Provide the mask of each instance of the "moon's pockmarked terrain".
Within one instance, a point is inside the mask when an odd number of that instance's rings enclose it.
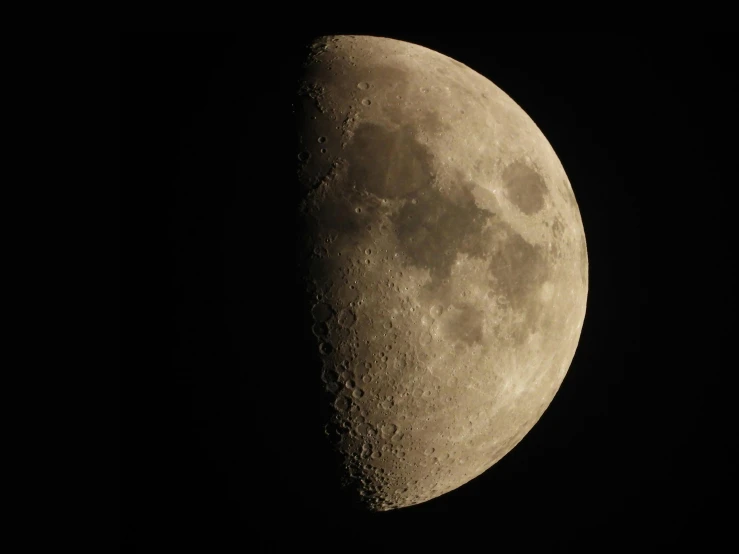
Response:
[[[315,345],[323,360],[321,377],[333,408],[325,429],[344,460],[345,480],[371,510],[388,510],[417,504],[451,491],[484,472],[511,450],[537,422],[558,390],[574,356],[584,320],[588,285],[586,242],[579,209],[565,171],[548,141],[527,114],[492,82],[461,63],[425,47],[391,39],[366,36],[334,36],[315,40],[305,61],[296,106],[299,139],[298,172],[303,194],[299,215],[304,231],[299,238],[301,273],[310,299]]]

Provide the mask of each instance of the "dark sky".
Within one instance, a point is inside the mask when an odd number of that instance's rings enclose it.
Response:
[[[215,34],[127,34],[121,40],[121,158],[123,173],[124,298],[150,299],[151,313],[137,314],[156,355],[128,358],[124,367],[122,469],[123,542],[130,552],[297,552],[315,548],[325,552],[466,551],[476,545],[488,551],[586,552],[696,544],[704,549],[727,533],[729,472],[728,404],[719,399],[729,388],[732,360],[725,352],[734,311],[733,245],[728,236],[728,208],[737,177],[726,177],[732,125],[728,118],[735,93],[727,38],[716,34],[644,35],[572,33],[413,34],[381,29],[315,29],[286,40]],[[294,272],[294,141],[290,112],[292,74],[303,42],[313,36],[332,33],[386,36],[420,44],[459,60],[492,80],[528,113],[549,140],[567,172],[579,204],[588,243],[590,289],[586,319],[576,357],[554,402],[520,444],[486,473],[453,492],[419,506],[382,514],[361,514],[333,490],[330,459],[309,433],[317,417],[314,366],[304,351]]]

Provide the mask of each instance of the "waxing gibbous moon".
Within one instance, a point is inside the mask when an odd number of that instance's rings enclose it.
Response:
[[[309,299],[315,347],[323,362],[320,375],[332,411],[325,430],[343,460],[344,482],[370,510],[384,511],[419,504],[463,485],[503,458],[537,422],[558,390],[574,356],[584,320],[588,285],[586,242],[579,209],[565,171],[548,141],[528,115],[495,84],[465,65],[423,46],[372,36],[336,36],[315,40],[305,60],[295,105],[299,146],[296,160],[302,195],[299,214],[302,231],[299,238],[300,275]]]

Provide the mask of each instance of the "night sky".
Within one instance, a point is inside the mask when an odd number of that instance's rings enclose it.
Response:
[[[734,434],[726,429],[730,404],[719,398],[728,391],[735,363],[725,350],[734,317],[733,243],[729,243],[727,210],[737,177],[724,177],[724,166],[735,159],[729,115],[735,92],[726,36],[709,34],[638,35],[577,33],[404,33],[387,29],[315,28],[291,37],[255,38],[224,34],[126,34],[120,46],[122,211],[124,313],[128,296],[147,300],[152,312],[132,316],[147,332],[132,329],[124,342],[152,345],[151,355],[132,356],[123,364],[122,534],[125,551],[136,552],[381,552],[410,551],[592,552],[687,545],[711,549],[728,533],[730,449]],[[590,292],[582,335],[572,366],[549,409],[518,446],[484,474],[451,493],[415,507],[379,514],[362,514],[336,489],[331,457],[320,440],[318,372],[306,341],[294,266],[295,149],[291,107],[295,71],[305,40],[325,34],[370,34],[418,43],[462,62],[493,81],[527,112],[551,143],[565,169],[579,204],[588,244]]]

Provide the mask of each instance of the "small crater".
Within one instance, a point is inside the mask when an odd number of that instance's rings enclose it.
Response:
[[[325,338],[328,334],[329,330],[328,325],[324,322],[317,322],[312,326],[312,330],[315,336],[319,338]]]
[[[339,325],[345,328],[349,328],[353,326],[356,321],[356,316],[351,310],[345,309],[340,312],[337,321]]]
[[[318,322],[325,322],[329,320],[333,315],[333,311],[331,307],[326,303],[321,302],[315,305],[312,310],[312,314],[314,319]]]
[[[382,436],[384,439],[388,439],[394,435],[398,428],[397,425],[393,424],[387,424],[382,426],[381,431]]]
[[[332,353],[334,349],[332,345],[328,342],[324,342],[319,345],[319,349],[320,353],[324,355],[328,355]]]
[[[430,313],[432,317],[437,318],[442,314],[444,310],[443,306],[437,304],[431,308]]]
[[[334,403],[335,408],[341,411],[347,411],[350,405],[350,401],[346,397],[340,396],[342,397],[337,398],[335,402]]]
[[[361,90],[366,90],[370,88],[370,84],[367,82],[362,81],[357,84],[357,88]]]

